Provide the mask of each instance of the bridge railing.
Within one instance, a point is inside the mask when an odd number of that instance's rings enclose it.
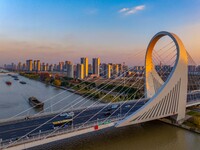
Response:
[[[44,138],[48,138],[61,135],[70,133],[78,131],[89,128],[94,127],[96,125],[100,125],[98,126],[104,125],[109,123],[113,123],[117,121],[118,121],[124,117],[116,116],[118,117],[112,117],[107,121],[104,124],[105,119],[100,119],[93,121],[91,121],[86,124],[83,123],[75,125],[76,126],[72,126],[69,128],[62,128],[58,130],[56,130],[54,129],[42,132],[31,134],[28,136],[20,139],[20,137],[3,141],[0,141],[0,149],[7,148],[5,147],[10,147],[14,146],[31,142],[46,139]]]

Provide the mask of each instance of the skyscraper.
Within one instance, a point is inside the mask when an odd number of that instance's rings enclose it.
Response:
[[[67,64],[67,77],[72,78],[74,78],[74,67],[72,63],[68,63],[70,64]]]
[[[49,71],[53,72],[53,65],[51,63],[49,66]]]
[[[40,71],[41,69],[41,67],[40,60],[37,60],[37,67],[36,71]]]
[[[22,69],[22,64],[23,63],[19,62],[17,68],[17,70],[21,71]]]
[[[111,64],[107,64],[103,63],[104,64],[101,64],[102,71],[101,75],[105,78],[111,78]]]
[[[79,79],[83,79],[84,77],[84,65],[82,64],[77,64],[77,68],[75,69],[77,69],[76,74],[77,72],[77,78]]]
[[[119,72],[119,68],[118,64],[114,64],[112,65],[113,67],[113,74],[114,76],[118,76]]]
[[[46,66],[46,71],[49,71],[49,64],[47,62],[45,66]]]
[[[92,69],[92,65],[90,63],[88,66],[88,73],[91,74],[93,73]]]
[[[59,62],[59,71],[63,71],[64,62]]]
[[[27,69],[26,70],[28,71],[32,71],[33,68],[32,65],[33,67],[32,60],[27,60],[26,63]]]
[[[26,70],[27,66],[26,68],[26,63],[23,63],[22,68],[23,71],[27,71]]]
[[[111,64],[107,64],[106,68],[106,72],[108,80],[110,77],[111,79]]]
[[[99,76],[100,74],[100,58],[93,58],[93,74],[95,74]]]
[[[85,65],[84,66],[84,77],[87,77],[88,75],[88,58],[81,58],[81,64]]]
[[[33,70],[36,71],[37,69],[37,61],[35,59],[33,62]]]
[[[67,68],[70,63],[71,65],[71,61],[65,61],[64,67],[64,71],[67,71]]]
[[[119,74],[120,76],[123,72],[123,68],[122,64],[118,64]]]
[[[47,69],[45,63],[42,63],[42,71],[46,71]]]

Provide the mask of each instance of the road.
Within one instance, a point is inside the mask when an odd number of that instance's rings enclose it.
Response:
[[[15,140],[27,134],[34,129],[38,127],[39,127],[38,129],[32,132],[29,136],[32,134],[46,131],[55,129],[53,127],[53,126],[52,122],[60,120],[64,120],[66,118],[63,116],[59,116],[61,115],[53,114],[55,115],[50,115],[32,119],[20,121],[21,122],[12,123],[14,122],[0,124],[0,139],[4,140],[2,141],[10,139]],[[76,126],[76,125],[85,123],[89,119],[93,116],[94,116],[91,120],[90,119],[91,122],[96,120],[103,119],[108,117],[108,115],[105,115],[105,111],[106,113],[109,106],[110,107],[112,105],[108,106],[103,109],[104,106],[96,107],[98,108],[92,109],[92,108],[87,110],[82,113],[81,112],[85,109],[77,110],[79,111],[74,111],[73,125]],[[143,101],[136,103],[137,102],[132,102],[123,106],[122,107],[122,108],[117,110],[111,117],[117,117],[119,114],[124,115],[131,109],[133,105],[135,105],[133,109],[129,112],[129,114],[132,113],[144,105],[145,101]],[[48,121],[48,120],[53,119],[41,127],[40,128],[39,126],[44,123]],[[94,115],[94,114],[98,113],[99,114],[95,116]],[[112,111],[116,110],[118,108],[114,109]],[[119,103],[118,107],[119,108],[120,104]],[[70,128],[71,128],[71,126],[67,127]],[[80,114],[80,115],[77,114],[81,113]],[[97,112],[99,112],[100,110],[100,113]]]

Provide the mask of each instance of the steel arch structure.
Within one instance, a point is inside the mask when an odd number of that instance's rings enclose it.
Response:
[[[176,34],[164,31],[161,31],[154,36],[151,40],[148,46],[145,59],[145,89],[146,97],[151,99],[147,103],[135,112],[122,120],[116,123],[116,127],[126,126],[127,125],[140,123],[152,120],[158,119],[169,116],[176,115],[176,121],[180,121],[185,118],[185,114],[187,95],[188,70],[188,62],[187,53],[185,48],[181,40]],[[153,49],[160,38],[165,37],[163,36],[168,36],[172,39],[175,44],[177,52],[177,56],[176,59],[175,64],[167,80],[164,82],[158,74],[155,69],[152,58]]]

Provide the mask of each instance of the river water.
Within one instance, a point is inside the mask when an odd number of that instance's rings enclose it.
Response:
[[[73,108],[69,106],[73,106],[74,109],[75,108],[82,106],[88,106],[95,102],[94,101],[87,99],[73,93],[48,85],[42,83],[37,81],[31,80],[21,76],[18,76],[19,80],[17,81],[12,78],[12,77],[5,74],[0,74],[0,119],[4,119],[12,117],[18,114],[22,116],[26,115],[30,115],[38,113],[40,110],[32,108],[28,101],[28,97],[34,96],[38,98],[39,100],[44,101],[44,112],[48,112],[59,111],[59,110],[64,108],[68,109]],[[9,86],[4,82],[8,81],[12,82],[12,86]],[[19,81],[24,81],[28,84],[20,84]],[[22,113],[20,113],[24,111],[26,112]]]
[[[93,132],[93,133],[57,142],[51,144],[45,145],[31,149],[32,150],[90,150],[200,150],[200,135],[195,133],[166,124],[159,121],[151,121],[153,122],[148,122],[141,125],[135,125],[119,128],[108,129],[104,131]]]
[[[93,150],[200,150],[200,135],[189,131],[165,124],[161,122],[157,121],[149,122],[139,125],[129,126],[117,129],[109,129],[102,131],[95,132],[77,137],[64,140],[54,143],[34,148],[32,149],[39,150]],[[20,81],[24,81],[28,84],[23,85],[16,81],[11,77],[6,75],[0,74],[0,118],[2,119],[9,118],[27,109],[31,109],[30,110],[20,115],[26,115],[35,114],[39,111],[32,109],[27,100],[31,96],[35,96],[42,101],[43,101],[64,91],[63,90],[50,86],[48,86],[42,83],[19,76]],[[45,102],[45,108],[49,108],[45,112],[56,111],[65,106],[69,104],[73,100],[78,98],[83,99],[79,95],[74,95],[64,100],[63,102],[51,107],[49,107],[65,97],[71,95],[71,93],[67,91],[53,98],[47,102]],[[4,83],[7,81],[11,81],[13,85],[8,86]],[[89,105],[95,102],[88,100],[85,106]],[[82,105],[82,103],[78,105]]]

